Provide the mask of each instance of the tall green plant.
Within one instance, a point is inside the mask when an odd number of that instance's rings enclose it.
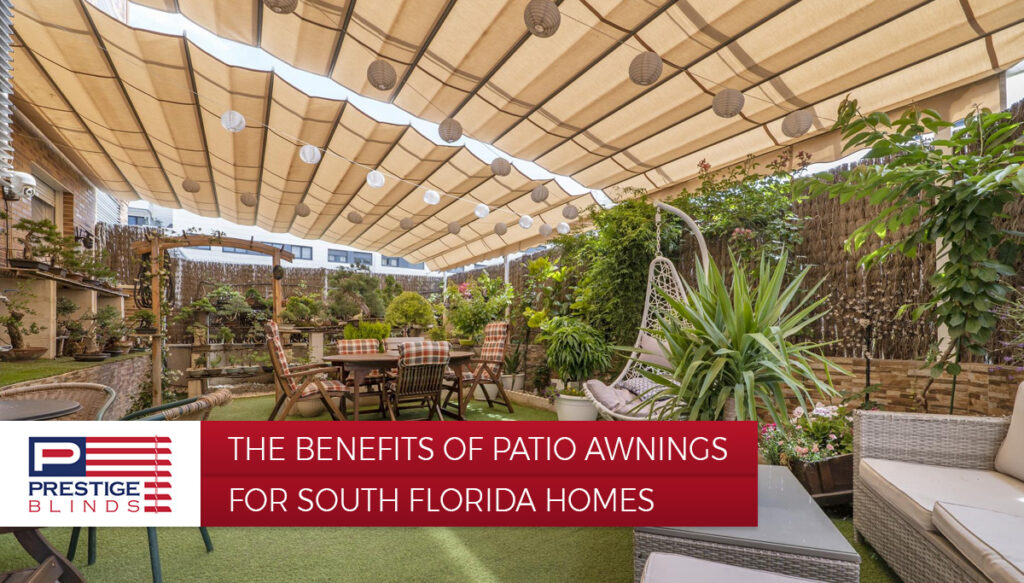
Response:
[[[564,381],[569,382],[586,380],[596,373],[606,370],[610,366],[612,349],[598,331],[579,319],[566,316],[559,316],[545,321],[539,340],[546,344],[547,363],[550,368],[556,371]]]
[[[385,321],[389,326],[401,329],[404,335],[408,337],[411,327],[417,327],[425,329],[434,324],[434,315],[433,308],[429,302],[418,293],[410,291],[403,292],[394,298],[386,309]]]
[[[512,286],[483,272],[477,279],[458,285],[451,283],[445,291],[444,296],[449,312],[449,321],[457,332],[468,337],[475,337],[480,335],[487,324],[503,318],[505,311],[510,305],[514,296]]]
[[[936,256],[944,260],[930,279],[931,297],[912,311],[915,319],[929,313],[938,325],[946,326],[952,341],[941,355],[933,359],[932,378],[944,372],[959,375],[962,350],[983,355],[998,321],[993,310],[1004,303],[1010,290],[1005,279],[1015,274],[1011,263],[1020,255],[1020,233],[1001,228],[996,221],[1004,215],[1004,208],[1024,192],[1024,155],[1021,151],[1020,126],[1009,114],[977,110],[965,117],[963,127],[953,130],[949,139],[931,139],[929,135],[953,126],[935,111],[910,108],[895,120],[880,112],[862,114],[856,100],[846,100],[840,105],[835,126],[846,140],[845,150],[868,147],[867,159],[889,158],[887,162],[858,166],[836,181],[828,174],[809,181],[811,192],[838,198],[842,203],[864,199],[879,209],[874,217],[854,231],[847,243],[847,249],[857,250],[874,237],[883,243],[860,261],[869,267],[896,253],[913,258],[925,246],[936,245]],[[927,387],[920,399],[927,408]]]
[[[644,375],[662,387],[657,396],[667,398],[657,413],[663,418],[699,420],[722,419],[730,400],[734,403],[737,420],[757,420],[759,410],[767,413],[779,424],[787,419],[786,390],[790,391],[805,410],[813,406],[808,387],[813,388],[824,397],[838,396],[831,384],[816,377],[812,364],[819,363],[829,381],[832,371],[846,372],[819,353],[824,344],[798,341],[800,332],[822,317],[825,312],[820,310],[827,297],[815,298],[820,282],[802,294],[801,289],[810,268],[803,270],[785,286],[788,257],[784,254],[776,263],[762,255],[755,280],[749,279],[735,256],[731,256],[732,280],[729,284],[713,260],[706,273],[699,267],[696,288],[684,283],[686,293],[680,301],[663,293],[672,308],[670,314],[659,318],[659,329],[655,331],[669,366],[650,364],[660,372],[643,371]]]

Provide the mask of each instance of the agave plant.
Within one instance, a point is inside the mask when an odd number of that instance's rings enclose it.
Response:
[[[814,299],[821,282],[802,294],[800,289],[810,269],[804,270],[784,286],[788,258],[784,253],[775,264],[761,256],[756,281],[750,281],[735,257],[730,256],[733,276],[729,285],[713,260],[706,271],[699,269],[696,289],[687,284],[683,300],[676,300],[664,294],[672,309],[659,320],[660,330],[654,330],[669,365],[650,365],[655,371],[644,371],[645,376],[661,386],[657,398],[664,399],[658,408],[658,417],[672,419],[719,420],[734,402],[737,420],[757,420],[759,411],[767,412],[776,422],[784,422],[787,416],[786,389],[790,391],[806,411],[812,403],[809,389],[815,389],[825,398],[838,395],[831,385],[832,371],[849,374],[821,354],[819,349],[828,344],[799,341],[800,332],[826,314],[820,309],[827,297]],[[819,379],[811,367],[815,361],[824,369],[826,380]]]

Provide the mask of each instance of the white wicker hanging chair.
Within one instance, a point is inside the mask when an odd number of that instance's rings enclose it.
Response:
[[[675,214],[681,218],[697,240],[704,270],[707,271],[709,261],[706,243],[696,223],[682,211],[674,207],[658,202],[656,215],[659,245],[656,256],[649,266],[645,304],[639,332],[630,358],[624,368],[610,386],[598,380],[589,380],[584,383],[584,391],[596,406],[601,416],[611,420],[646,420],[651,418],[656,406],[654,401],[645,403],[644,399],[636,395],[654,394],[655,383],[642,374],[643,370],[660,374],[664,372],[646,363],[666,364],[667,360],[662,356],[659,341],[644,330],[657,329],[658,319],[672,309],[660,290],[674,299],[682,299],[686,292],[674,263],[660,253],[660,232],[661,210]]]

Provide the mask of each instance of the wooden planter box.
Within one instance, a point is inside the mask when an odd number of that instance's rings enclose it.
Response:
[[[791,469],[794,475],[817,502],[821,506],[828,506],[840,504],[852,503],[853,472],[853,454],[851,453],[816,462],[804,462],[795,460],[791,462]]]

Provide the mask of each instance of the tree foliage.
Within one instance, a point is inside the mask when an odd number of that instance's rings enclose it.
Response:
[[[408,336],[411,327],[428,328],[434,323],[434,315],[433,308],[429,302],[419,294],[411,291],[403,292],[393,299],[386,309],[385,322],[392,327],[402,329],[404,335]]]
[[[328,309],[333,317],[339,320],[344,321],[360,315],[364,317],[380,318],[384,317],[386,306],[379,279],[365,270],[355,270],[339,269],[329,275]]]

